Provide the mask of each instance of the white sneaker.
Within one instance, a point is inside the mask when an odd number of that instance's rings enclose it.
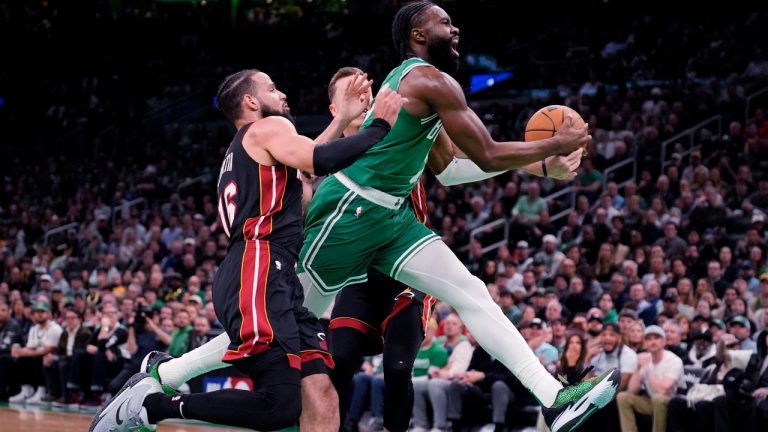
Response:
[[[409,432],[428,432],[428,429],[418,426],[414,426],[416,427],[411,428]]]
[[[25,401],[26,404],[31,405],[43,405],[43,399],[47,394],[46,388],[43,386],[39,386],[34,394]]]
[[[18,394],[9,398],[9,403],[23,403],[34,394],[34,390],[33,386],[29,385],[22,385],[21,392]]]
[[[90,425],[89,432],[136,431],[156,431],[156,425],[149,424],[147,410],[142,406],[147,395],[154,393],[162,393],[162,388],[159,382],[146,373],[137,373],[130,378],[123,387],[113,398],[95,417]]]

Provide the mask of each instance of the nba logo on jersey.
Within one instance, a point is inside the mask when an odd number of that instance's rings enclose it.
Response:
[[[360,205],[356,210],[355,213],[355,217],[358,218],[362,215],[363,209]]]

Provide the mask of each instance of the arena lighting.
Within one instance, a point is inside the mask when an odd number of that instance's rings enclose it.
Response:
[[[470,86],[469,93],[473,94],[497,84],[512,77],[514,75],[510,72],[498,72],[500,73],[480,74],[475,74],[470,77]]]

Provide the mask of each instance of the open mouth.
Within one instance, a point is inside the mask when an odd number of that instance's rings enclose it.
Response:
[[[451,54],[456,57],[459,57],[459,53],[457,49],[457,47],[459,43],[459,39],[460,38],[456,37],[452,39],[451,46]]]

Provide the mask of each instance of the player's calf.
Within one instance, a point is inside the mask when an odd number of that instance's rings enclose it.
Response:
[[[301,381],[302,393],[302,411],[300,419],[300,427],[302,432],[338,432],[340,424],[338,400],[338,396],[327,374],[316,374],[305,377]]]

